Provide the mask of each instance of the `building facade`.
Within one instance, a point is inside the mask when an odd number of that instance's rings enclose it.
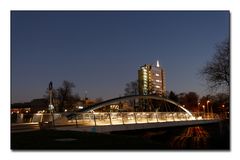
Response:
[[[142,65],[138,71],[138,84],[139,94],[142,95],[155,95],[164,96],[166,93],[166,81],[165,74],[164,70],[160,67],[159,62],[158,60],[156,65],[152,65],[146,64],[143,66]]]

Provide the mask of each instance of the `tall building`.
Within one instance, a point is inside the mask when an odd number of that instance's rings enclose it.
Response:
[[[166,93],[166,83],[165,74],[164,70],[160,67],[159,62],[158,60],[156,65],[152,65],[146,64],[143,66],[142,65],[138,71],[139,94],[142,95],[155,95],[164,96]]]

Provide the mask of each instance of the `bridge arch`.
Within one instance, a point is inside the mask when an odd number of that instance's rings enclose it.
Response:
[[[178,107],[184,111],[190,116],[193,116],[189,110],[188,112],[188,110],[177,103],[173,101],[166,98],[154,95],[129,95],[131,96],[127,96],[115,98],[104,101],[87,107],[81,110],[81,112],[86,112],[97,109],[107,106],[107,105],[111,105],[112,103],[119,102],[124,100],[137,99],[137,98],[142,99],[152,99],[164,101],[172,104]]]

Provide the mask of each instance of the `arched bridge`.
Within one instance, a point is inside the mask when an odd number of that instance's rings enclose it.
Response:
[[[55,122],[55,126],[62,125],[66,127],[59,127],[59,129],[66,130],[86,131],[95,132],[108,132],[126,130],[146,129],[151,128],[171,127],[178,126],[199,125],[201,124],[218,123],[220,120],[217,114],[202,112],[192,113],[177,103],[173,101],[166,98],[154,95],[131,95],[129,96],[119,97],[101,102],[87,107],[83,109],[80,112],[70,113],[74,116],[67,116],[68,118],[64,123],[61,118],[58,122],[57,116]],[[159,107],[160,111],[156,110],[153,112],[92,112],[88,112],[123,101],[130,100],[134,99],[153,100],[157,100],[156,103],[154,101],[155,108]],[[178,109],[175,113],[171,108]],[[160,108],[157,101],[161,101]],[[165,107],[170,109],[165,110],[161,108]],[[42,115],[42,121],[46,115]],[[147,105],[151,105],[151,103],[146,103]]]
[[[108,100],[89,106],[81,110],[81,113],[75,113],[74,118],[70,119],[68,123],[74,125],[75,123],[77,127],[66,127],[60,129],[73,130],[87,131],[94,132],[102,132],[123,131],[130,130],[145,129],[167,127],[185,126],[192,125],[197,125],[213,123],[218,123],[219,119],[216,115],[203,112],[204,113],[192,113],[177,103],[173,101],[166,98],[154,95],[131,95],[129,96],[119,97]],[[159,107],[160,111],[156,110],[153,112],[92,112],[88,112],[123,101],[130,100],[134,99],[158,100],[153,103],[155,108]],[[179,109],[175,113],[170,107]],[[167,106],[169,109],[167,110],[161,109]],[[161,101],[158,106],[158,101]],[[146,103],[147,105],[151,105],[151,101],[150,104]]]
[[[127,100],[136,99],[151,99],[158,100],[162,101],[167,102],[174,105],[178,107],[185,112],[190,116],[192,116],[191,112],[186,109],[180,105],[173,101],[166,98],[154,95],[132,95],[128,96],[120,97],[104,101],[87,107],[81,110],[81,112],[88,112],[92,110],[94,110],[110,105],[114,103],[123,101]]]

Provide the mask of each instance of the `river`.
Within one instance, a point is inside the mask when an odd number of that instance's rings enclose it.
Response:
[[[139,130],[119,132],[114,132],[111,134],[121,134],[131,136],[137,136],[149,141],[155,144],[159,144],[159,149],[182,150],[182,149],[193,150],[230,150],[230,130],[229,119],[220,123],[211,124],[207,125],[196,126],[182,127],[173,127],[143,130]]]

